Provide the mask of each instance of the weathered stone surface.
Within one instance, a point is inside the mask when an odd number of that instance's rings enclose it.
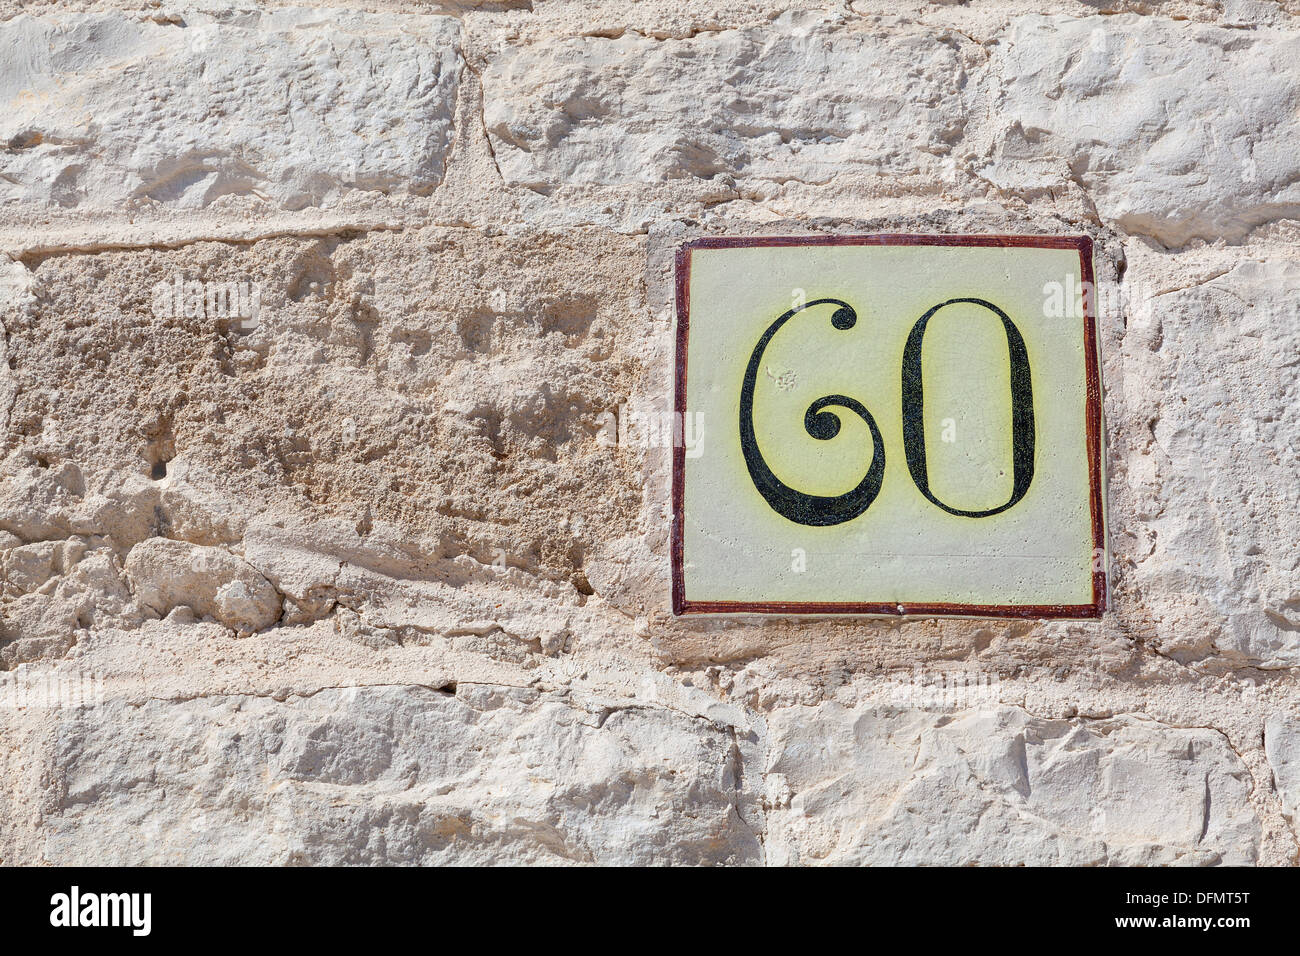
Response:
[[[125,560],[125,573],[143,612],[163,617],[179,607],[190,608],[196,615],[212,618],[242,633],[250,633],[271,625],[280,617],[281,599],[268,581],[244,560],[221,549],[161,538],[151,538],[134,546]]]
[[[47,860],[69,863],[91,856],[102,863],[313,864],[563,863],[736,864],[760,862],[762,844],[737,813],[735,753],[731,735],[704,722],[664,710],[604,709],[516,688],[465,684],[452,693],[417,686],[324,690],[308,699],[218,698],[109,707],[94,720],[69,717],[59,723],[54,751],[59,778],[44,811]]]
[[[286,210],[335,204],[351,190],[423,193],[440,183],[452,134],[451,116],[461,68],[458,24],[446,17],[391,17],[333,10],[292,9],[215,17],[201,13],[158,17],[106,12],[47,19],[23,16],[0,24],[0,99],[8,106],[0,120],[0,140],[7,144],[0,202],[5,206],[202,209],[223,203],[236,209],[249,199]]]
[[[989,863],[1072,864],[1251,863],[1258,854],[1259,822],[1246,801],[1250,775],[1218,731],[1169,727],[1147,719],[1045,720],[1013,707],[986,707],[941,714],[895,708],[795,707],[774,711],[767,767],[751,766],[729,730],[655,706],[611,707],[507,687],[463,685],[451,692],[415,687],[328,689],[305,699],[222,697],[105,708],[109,722],[62,716],[53,746],[58,774],[43,803],[44,858],[57,864],[84,847],[106,862],[305,863],[571,862],[732,863],[771,863]]]
[[[765,27],[707,33],[673,43],[629,33],[613,38],[587,36],[503,51],[493,57],[484,75],[485,119],[505,181],[545,192],[561,184],[625,184],[723,176],[752,190],[793,179],[822,184],[848,171],[900,176],[938,170],[967,121],[961,91],[967,80],[959,35],[944,32],[873,29],[864,22],[812,13],[783,15]]]
[[[1003,189],[1041,191],[1071,179],[1085,186],[1103,220],[1130,234],[1151,236],[1168,246],[1180,246],[1195,238],[1238,240],[1262,222],[1300,215],[1300,157],[1294,147],[1300,128],[1295,112],[1278,106],[1300,98],[1300,78],[1290,66],[1300,54],[1300,38],[1292,31],[1243,31],[1132,15],[1078,19],[1061,16],[1017,17],[998,39],[985,79],[992,93],[986,108],[993,154],[980,174]]]
[[[31,277],[43,307],[9,317],[10,347],[22,392],[13,407],[8,480],[0,485],[0,527],[27,541],[77,532],[110,536],[122,550],[148,537],[177,537],[208,546],[238,544],[252,515],[266,513],[263,529],[300,513],[344,519],[354,541],[389,521],[408,539],[389,569],[424,559],[427,571],[460,559],[570,583],[599,525],[628,525],[640,500],[635,463],[597,441],[603,413],[616,409],[637,382],[643,241],[601,233],[492,239],[463,230],[431,229],[420,238],[379,234],[356,239],[274,240],[250,248],[203,242],[180,252],[138,252],[44,260]],[[264,287],[258,325],[251,331],[221,317],[159,317],[151,311],[150,289],[159,277],[180,276],[197,281],[246,280]]]
[[[1181,729],[1133,718],[1096,721],[1039,719],[1017,708],[987,708],[942,714],[913,709],[853,709],[831,704],[775,711],[768,724],[773,739],[766,792],[777,808],[769,817],[767,846],[773,862],[895,865],[936,864],[955,865],[1015,861],[1031,865],[1249,864],[1256,860],[1260,827],[1246,803],[1251,775],[1219,731]]]
[[[1300,721],[1279,712],[1270,716],[1265,726],[1265,750],[1273,778],[1273,785],[1279,796],[1285,818],[1295,826],[1297,822],[1297,813],[1300,809]]]

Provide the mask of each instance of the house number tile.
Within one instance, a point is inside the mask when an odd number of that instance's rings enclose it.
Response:
[[[676,408],[684,437],[674,448],[672,566],[674,613],[885,614],[1088,618],[1101,616],[1106,601],[1100,377],[1097,356],[1091,241],[1084,236],[906,236],[707,238],[688,243],[677,254]]]

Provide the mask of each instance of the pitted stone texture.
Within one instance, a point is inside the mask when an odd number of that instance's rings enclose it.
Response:
[[[630,33],[614,38],[579,36],[496,53],[484,73],[485,119],[505,181],[547,192],[559,185],[588,184],[618,185],[720,177],[775,185],[791,180],[823,184],[846,172],[905,175],[922,172],[936,177],[967,119],[961,94],[966,78],[960,34],[872,28],[864,21],[814,14],[784,14],[768,26],[701,34],[688,39],[662,41]]]
[[[66,715],[59,723],[53,757],[55,785],[45,807],[45,856],[50,862],[259,864],[616,863],[760,863],[762,845],[737,813],[737,758],[732,735],[708,722],[661,709],[588,709],[552,695],[505,687],[464,685],[453,694],[414,686],[325,690],[305,699],[226,697],[126,706],[115,702],[99,713]]]
[[[0,25],[0,100],[8,105],[0,121],[0,140],[8,145],[0,193],[2,207],[196,210],[223,206],[223,200],[263,200],[262,207],[285,210],[334,205],[352,189],[396,193],[428,191],[442,180],[461,65],[458,24],[452,18],[373,15],[335,10],[290,9],[264,13],[244,12],[217,18],[195,13],[166,22],[115,12],[70,15],[46,20],[23,16]]]
[[[1300,487],[1295,478],[1300,448],[1300,389],[1294,373],[1300,361],[1300,263],[1285,260],[1206,262],[1199,276],[1173,280],[1166,259],[1134,248],[1127,283],[1132,296],[1124,342],[1123,372],[1124,420],[1114,425],[1127,436],[1128,451],[1116,464],[1113,480],[1122,481],[1131,495],[1132,517],[1114,529],[1134,598],[1121,609],[1161,651],[1186,662],[1212,653],[1227,663],[1250,663],[1270,668],[1300,665]]]
[[[1018,17],[999,39],[988,69],[991,156],[980,174],[1004,190],[1042,196],[1073,181],[1085,186],[1104,221],[1128,233],[1150,236],[1170,247],[1182,246],[1194,238],[1239,240],[1257,225],[1278,218],[1300,216],[1300,119],[1289,105],[1300,99],[1300,77],[1292,67],[1300,56],[1300,38],[1292,32],[1234,30],[1131,15],[1077,19],[1063,16]]]
[[[429,230],[417,235],[379,233],[356,239],[271,240],[246,247],[200,242],[178,252],[145,251],[44,259],[32,274],[39,305],[8,322],[12,368],[21,385],[0,471],[0,527],[27,541],[78,533],[108,535],[122,552],[148,537],[179,538],[204,546],[238,545],[251,511],[287,521],[304,511],[343,520],[350,535],[316,544],[336,570],[347,553],[333,551],[388,521],[404,541],[405,573],[452,582],[465,577],[465,563],[557,581],[576,600],[586,555],[607,526],[625,528],[634,521],[641,492],[635,462],[597,440],[604,414],[616,411],[635,384],[644,332],[643,241],[600,232],[490,239],[470,230]],[[250,332],[221,317],[162,317],[152,312],[150,288],[177,275],[196,281],[248,281],[263,288],[259,324]],[[328,575],[302,587],[335,584]]]
[[[1251,775],[1222,734],[1210,729],[1183,729],[1132,717],[1103,720],[1045,720],[1005,705],[938,714],[916,709],[853,709],[833,704],[779,709],[769,721],[772,747],[767,780],[769,862],[896,865],[937,864],[1120,865],[1250,863],[1257,857],[1261,826],[1249,806]]]

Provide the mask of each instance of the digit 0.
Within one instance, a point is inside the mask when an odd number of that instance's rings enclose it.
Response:
[[[1010,509],[1024,497],[1032,480],[1034,471],[1035,425],[1030,371],[1025,343],[1018,329],[1006,313],[988,301],[976,298],[954,298],[933,307],[916,322],[904,348],[902,364],[902,408],[905,457],[914,483],[925,498],[944,511],[957,516],[978,518],[995,515]],[[968,303],[988,309],[1001,319],[1006,335],[1010,367],[1010,389],[1012,408],[1012,443],[1013,487],[1009,500],[998,507],[985,510],[966,510],[953,507],[938,499],[930,489],[927,465],[923,413],[922,348],[928,323],[942,308],[959,303]]]

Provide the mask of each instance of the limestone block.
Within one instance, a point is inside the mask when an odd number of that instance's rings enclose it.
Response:
[[[1161,649],[1179,656],[1211,652],[1273,668],[1300,664],[1300,488],[1295,479],[1300,429],[1300,394],[1294,373],[1300,351],[1300,265],[1287,259],[1209,261],[1197,276],[1174,281],[1161,257],[1135,251],[1128,281],[1133,294],[1123,356],[1125,417],[1115,430],[1137,430],[1115,473],[1131,493],[1133,518],[1115,527],[1116,540],[1142,539],[1130,550],[1133,580],[1147,605],[1135,612],[1149,620],[1161,639]]]
[[[942,32],[873,30],[862,21],[847,24],[837,16],[786,13],[767,26],[700,34],[690,39],[662,40],[628,33],[616,38],[577,37],[504,50],[493,57],[484,73],[485,119],[505,181],[546,192],[562,184],[631,184],[726,176],[757,183],[826,182],[848,171],[900,176],[924,171],[936,175],[966,121],[962,90],[967,75],[958,42]]]
[[[990,157],[980,174],[1004,189],[1039,192],[1073,181],[1084,186],[1104,221],[1132,234],[1151,236],[1167,246],[1182,246],[1193,238],[1238,240],[1260,223],[1300,213],[1300,155],[1294,147],[1300,128],[1295,111],[1284,106],[1300,98],[1300,77],[1292,67],[1300,53],[1300,38],[1292,31],[1247,31],[1133,15],[1080,18],[1036,15],[1016,18],[998,42],[983,79],[990,97],[985,108]]]
[[[413,686],[325,690],[309,698],[217,697],[128,707],[111,703],[98,720],[69,717],[59,724],[54,754],[62,797],[46,818],[45,856],[52,862],[92,858],[104,863],[322,864],[549,863],[753,863],[762,859],[759,839],[738,816],[733,741],[727,731],[664,709],[589,710],[551,695],[505,687],[465,684],[454,693]]]
[[[1039,719],[1016,707],[994,706],[951,712],[890,708],[852,708],[831,704],[778,710],[770,720],[769,796],[778,806],[768,817],[770,862],[898,865],[915,864],[1144,865],[1178,863],[1252,863],[1257,853],[1261,827],[1248,803],[1251,775],[1222,734],[1212,730],[1176,728],[1132,716],[1101,721]]]
[[[397,17],[332,10],[288,9],[271,12],[244,12],[225,17],[194,14],[164,22],[120,12],[74,14],[51,19],[21,16],[0,25],[0,100],[8,105],[0,121],[0,140],[7,144],[5,176],[0,181],[0,205],[121,210],[155,207],[192,211],[218,207],[227,199],[257,199],[278,210],[336,205],[351,190],[425,193],[441,181],[452,136],[452,115],[461,68],[458,25],[451,17]]]

